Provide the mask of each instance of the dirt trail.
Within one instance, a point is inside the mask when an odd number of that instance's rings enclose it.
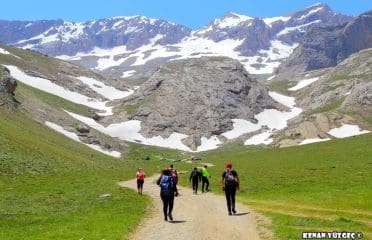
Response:
[[[144,194],[151,196],[153,200],[153,207],[148,217],[142,221],[130,238],[134,240],[160,239],[164,240],[169,239],[188,239],[200,239],[204,240],[211,239],[253,239],[259,239],[256,223],[256,214],[245,206],[238,203],[236,205],[237,214],[233,216],[228,216],[227,212],[225,196],[219,196],[210,192],[203,194],[193,195],[190,188],[179,187],[180,196],[175,198],[174,208],[173,213],[174,221],[164,221],[162,211],[162,206],[159,187],[154,183],[159,176],[154,176],[145,179]],[[131,180],[124,182],[119,182],[120,186],[136,189],[136,180]]]

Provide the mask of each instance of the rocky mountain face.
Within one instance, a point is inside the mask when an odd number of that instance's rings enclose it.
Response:
[[[344,25],[334,27],[330,26],[326,27],[314,27],[306,32],[300,44],[286,62],[281,65],[278,70],[279,73],[294,72],[292,71],[302,72],[335,66],[353,53],[360,51],[360,50],[372,47],[372,10],[361,15]]]
[[[190,33],[190,29],[183,26],[174,24],[161,20],[152,19],[140,16],[134,16],[132,17],[117,17],[93,21],[89,21],[81,23],[67,22],[60,20],[24,21],[0,21],[0,31],[4,33],[0,37],[0,42],[7,44],[11,44],[18,47],[27,48],[52,56],[65,55],[73,56],[80,52],[88,52],[96,48],[108,49],[119,46],[125,46],[126,49],[133,50],[147,43],[151,39],[159,35],[163,37],[155,42],[160,45],[178,42],[182,38]]]
[[[123,102],[122,108],[126,111],[130,120],[141,120],[141,133],[148,137],[159,135],[163,137],[167,137],[174,132],[185,134],[190,136],[183,142],[194,150],[199,145],[201,136],[209,137],[213,135],[218,135],[231,129],[232,125],[231,119],[244,119],[255,122],[254,115],[267,108],[280,109],[285,109],[285,107],[276,102],[269,96],[266,88],[250,77],[245,69],[238,61],[221,57],[202,57],[202,58],[174,61],[160,67],[136,92]]]
[[[0,72],[0,107],[3,106],[7,106],[8,109],[13,110],[17,107],[17,103],[15,99],[14,98],[14,91],[16,90],[17,86],[17,81],[13,78],[10,75],[10,73],[8,69],[4,67],[1,67]]]
[[[99,70],[117,77],[127,78],[131,76],[137,78],[150,75],[158,65],[170,60],[206,56],[227,56],[239,60],[251,74],[264,74],[271,73],[284,59],[288,57],[306,31],[313,26],[334,26],[342,24],[350,20],[350,17],[335,13],[326,5],[318,4],[285,16],[269,18],[250,17],[233,13],[228,13],[221,18],[213,21],[208,25],[200,29],[193,31],[184,26],[171,23],[162,20],[152,19],[140,16],[126,17],[118,17],[80,23],[65,22],[61,20],[41,21],[0,21],[0,42],[24,48],[29,48],[50,55],[72,61],[86,67]]]
[[[364,129],[371,129],[371,124],[370,120],[372,116],[372,49],[370,48],[351,55],[335,67],[321,72],[318,80],[310,85],[295,92],[294,95],[297,100],[297,104],[304,110],[304,114],[293,121],[289,128],[284,131],[285,137],[281,137],[276,143],[277,146],[293,146],[298,144],[304,139],[310,139],[319,138],[323,139],[332,138],[329,134],[330,129],[339,127],[345,124],[357,125]],[[316,71],[310,74],[319,75]]]

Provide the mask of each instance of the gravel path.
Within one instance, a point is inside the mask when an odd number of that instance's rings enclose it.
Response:
[[[216,195],[211,192],[195,195],[192,194],[192,189],[189,188],[179,187],[180,196],[175,198],[174,208],[173,213],[174,221],[164,221],[162,211],[162,205],[160,197],[160,188],[154,183],[159,176],[146,177],[143,193],[152,197],[153,201],[151,212],[139,225],[133,234],[129,239],[138,240],[159,239],[166,240],[183,239],[187,240],[198,239],[204,240],[211,239],[253,239],[259,239],[256,221],[256,214],[245,206],[238,203],[236,205],[237,214],[233,216],[228,216],[225,197]],[[136,179],[124,182],[119,182],[120,186],[131,188],[136,190]],[[240,197],[238,192],[237,199]]]

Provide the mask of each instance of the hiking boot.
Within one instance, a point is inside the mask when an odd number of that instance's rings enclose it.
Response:
[[[236,210],[234,209],[232,210],[233,214],[236,214]]]
[[[231,212],[227,212],[229,213],[227,214],[231,216],[233,214]]]
[[[167,221],[168,221],[167,217],[165,215],[164,220]]]
[[[168,216],[171,221],[173,221],[173,217],[171,213],[169,213]]]

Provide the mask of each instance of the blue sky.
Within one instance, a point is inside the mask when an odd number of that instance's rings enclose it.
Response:
[[[0,20],[29,20],[52,19],[63,19],[69,21],[79,22],[89,20],[93,20],[115,16],[120,16],[143,15],[149,17],[162,19],[177,23],[182,24],[194,29],[205,25],[214,19],[223,16],[226,12],[231,11],[249,16],[264,17],[280,16],[320,2],[319,0],[9,0],[1,2]],[[372,0],[326,0],[321,2],[329,5],[334,11],[350,15],[357,15],[368,10],[372,10]]]

